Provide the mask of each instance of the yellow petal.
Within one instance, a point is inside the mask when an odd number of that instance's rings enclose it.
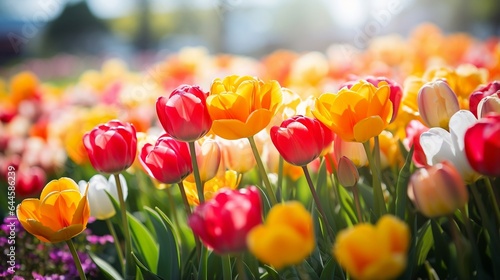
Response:
[[[354,127],[353,134],[354,132],[354,138],[356,142],[360,142],[362,143],[367,141],[371,138],[380,134],[384,129],[386,125],[379,116],[373,116],[366,118],[357,123]]]
[[[43,201],[46,196],[50,193],[55,191],[60,192],[58,191],[69,190],[74,190],[79,191],[78,185],[77,185],[75,181],[71,179],[66,177],[62,177],[61,179],[55,180],[50,181],[44,188],[40,196],[40,200]]]
[[[264,109],[260,109],[251,113],[246,123],[240,121],[235,119],[228,119],[214,120],[212,127],[213,132],[217,135],[223,138],[230,140],[234,140],[242,138],[247,138],[256,134],[263,129],[268,125],[272,117],[272,113],[269,111]]]
[[[29,198],[28,199],[24,199],[17,207],[16,211],[17,213],[17,217],[19,221],[25,221],[28,219],[33,219],[37,220],[38,219],[37,210],[41,202],[37,199]]]
[[[245,122],[250,112],[250,105],[247,100],[243,97],[233,93],[225,93],[227,94],[212,95],[207,98],[207,107],[210,115],[213,120],[230,119],[236,119],[240,121]]]

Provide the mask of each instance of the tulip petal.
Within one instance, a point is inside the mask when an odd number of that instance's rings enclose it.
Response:
[[[453,162],[455,158],[455,152],[452,144],[451,135],[445,130],[441,128],[435,127],[428,131],[421,134],[420,139],[420,143],[425,154],[429,165],[433,165],[445,160],[449,160]]]
[[[247,138],[256,134],[263,129],[268,125],[272,117],[272,112],[264,109],[260,109],[251,113],[245,123],[244,123],[239,120],[235,119],[224,119],[214,120],[212,127],[213,132],[219,136],[226,139],[230,140],[234,140],[242,138]]]
[[[372,116],[364,119],[355,124],[353,128],[353,132],[354,138],[356,142],[365,142],[369,140],[369,139],[378,135],[383,131],[386,125],[380,116]]]
[[[63,178],[53,180],[48,183],[44,188],[40,196],[40,200],[42,200],[43,201],[46,196],[50,193],[55,191],[59,192],[65,190],[74,190],[78,191],[79,189],[78,185],[72,179],[65,177],[61,177]]]

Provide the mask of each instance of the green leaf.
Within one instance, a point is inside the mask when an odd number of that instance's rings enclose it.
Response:
[[[264,267],[267,273],[262,279],[273,280],[281,280],[281,278],[277,271],[272,267],[267,265],[264,265]]]
[[[330,258],[327,262],[320,276],[320,280],[326,280],[335,279],[335,274],[337,267],[337,265],[333,258]]]
[[[96,265],[100,270],[106,279],[115,280],[123,280],[122,276],[108,263],[93,253],[89,251],[88,253],[91,258]]]
[[[305,275],[309,276],[307,278],[307,279],[316,280],[320,280],[320,279],[316,272],[310,265],[307,261],[303,261],[300,265],[297,265],[297,267],[298,273],[301,278],[302,279],[306,278]]]
[[[407,205],[407,189],[409,181],[411,175],[410,168],[412,164],[412,159],[414,151],[413,145],[406,158],[406,161],[399,174],[396,189],[396,196],[395,201],[396,205],[395,210],[395,215],[401,219],[401,220],[405,220],[405,216]]]
[[[415,250],[416,258],[416,263],[418,266],[423,265],[425,261],[428,253],[432,247],[434,243],[433,235],[432,234],[432,230],[430,226],[430,220],[428,220],[420,229],[417,234],[416,239],[416,245],[414,249]]]
[[[143,224],[136,218],[132,214],[128,213],[128,220],[129,224],[132,243],[136,253],[136,256],[150,271],[157,272],[159,250],[156,242],[151,234]]]
[[[164,280],[164,278],[160,277],[149,270],[137,257],[133,252],[132,255],[132,256],[136,264],[139,268],[144,278],[144,279],[153,280]]]
[[[159,258],[158,256],[157,274],[164,279],[180,279],[180,266],[178,244],[174,233],[174,229],[172,223],[164,213],[156,206],[156,212],[152,209],[148,207],[144,208],[153,225],[156,235],[157,241],[159,244]],[[158,213],[162,213],[164,217],[163,220]]]

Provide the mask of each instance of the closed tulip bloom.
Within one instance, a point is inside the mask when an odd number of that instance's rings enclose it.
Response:
[[[491,113],[495,113],[500,114],[500,98],[496,96],[487,96],[480,101],[478,105],[478,119],[482,118]]]
[[[254,228],[248,235],[247,241],[250,252],[263,262],[279,269],[289,265],[297,264],[310,255],[316,246],[313,221],[311,214],[306,210],[302,204],[296,201],[290,201],[283,204],[278,204],[272,207],[268,214],[265,224],[260,225]]]
[[[197,165],[198,163],[200,177],[202,182],[205,182],[215,177],[218,171],[221,160],[221,150],[218,143],[212,139],[206,139],[201,145],[196,142],[196,151]],[[188,180],[191,176],[195,177],[192,175],[188,177]],[[194,177],[193,180],[189,180],[194,182]]]
[[[31,195],[35,195],[39,194],[44,187],[47,181],[46,178],[46,172],[42,168],[35,166],[19,169],[16,175],[16,188],[15,190],[17,195],[21,197],[26,197]]]
[[[63,177],[57,180],[50,181],[43,189],[39,199],[28,198],[22,201],[17,208],[17,216],[25,230],[32,234],[40,240],[44,242],[56,243],[68,240],[81,233],[86,227],[90,215],[90,211],[86,191],[84,194],[80,193],[78,186],[72,179]]]
[[[500,81],[493,81],[485,85],[480,87],[472,93],[469,97],[469,109],[477,118],[481,118],[478,114],[478,106],[482,99],[483,100],[485,97],[490,96],[495,96],[500,98]]]
[[[391,215],[384,215],[379,220],[376,225],[365,223],[358,224],[350,228],[340,231],[337,236],[333,249],[333,254],[342,267],[355,279],[390,279],[398,277],[405,269],[407,264],[407,253],[409,248],[410,238],[410,231],[408,226],[402,221]]]
[[[219,79],[215,79],[211,86],[210,94],[206,101],[209,113],[213,121],[212,129],[215,134],[223,138],[231,140],[242,138],[247,138],[256,134],[268,125],[275,114],[281,103],[282,99],[281,86],[275,81],[264,82],[258,79],[248,76],[238,76],[234,75]]]
[[[178,183],[188,176],[193,171],[192,167],[190,154],[188,144],[185,142],[181,142],[174,139],[166,134],[160,136],[154,145],[147,143],[143,146],[139,155],[139,159],[143,167],[149,175],[162,183],[169,184]]]
[[[329,93],[323,93],[316,100],[313,115],[345,141],[366,142],[371,138],[379,135],[387,126],[391,120],[393,113],[393,106],[390,100],[390,88],[386,82],[379,82],[379,88],[364,80],[360,80],[354,84],[351,88],[344,87],[337,94]]]
[[[468,194],[465,183],[456,168],[448,161],[443,162],[432,166],[419,169],[411,176],[407,190],[408,196],[418,210],[424,215],[431,218],[448,215],[453,213],[458,209],[463,207],[468,202]]]
[[[449,132],[439,127],[432,128],[427,131],[422,133],[420,137],[420,143],[427,160],[427,164],[432,166],[443,161],[448,160],[454,165],[467,183],[471,183],[475,181],[479,178],[479,174],[472,168],[467,159],[464,148],[464,139],[467,129],[476,123],[477,121],[471,112],[467,110],[460,110],[451,117],[449,125]]]
[[[297,166],[304,166],[320,156],[324,149],[330,146],[330,145],[333,140],[333,136],[331,131],[319,121],[315,119],[299,115],[286,120],[279,127],[277,126],[272,127],[270,131],[270,136],[274,145],[286,161]]]
[[[205,245],[219,254],[237,253],[245,251],[247,247],[246,240],[248,232],[256,226],[262,223],[261,213],[262,208],[259,190],[254,185],[247,188],[238,190],[222,189],[210,200],[197,207],[194,212],[188,219],[188,224],[196,235],[200,238]]]
[[[92,166],[99,172],[115,174],[124,171],[132,165],[136,156],[137,150],[137,142],[136,131],[133,125],[129,123],[124,123],[117,120],[113,120],[104,124],[98,125],[91,131],[85,134],[83,138],[83,142],[88,154]]]
[[[338,168],[337,173],[339,182],[344,186],[347,187],[352,187],[356,185],[359,179],[359,173],[356,166],[354,164],[350,159],[344,156],[342,156],[339,161],[338,164]]]
[[[417,120],[411,120],[405,128],[406,138],[402,141],[409,150],[413,145],[414,151],[412,159],[416,167],[422,167],[427,165],[427,159],[423,149],[420,143],[420,138],[421,134],[429,130],[429,128]]]
[[[226,168],[243,174],[249,171],[255,167],[256,163],[249,141],[246,139],[229,140],[218,138],[215,140],[219,143],[222,153],[223,162]]]
[[[450,87],[445,81],[439,80],[438,81],[426,83],[420,90],[418,94],[418,107],[421,118],[428,127],[440,127],[447,130],[451,116],[455,113],[460,110],[458,99],[456,95]]]
[[[114,207],[107,193],[111,194],[118,202],[118,194],[114,175],[111,175],[107,180],[103,175],[97,174],[90,178],[88,183],[82,180],[78,182],[81,193],[86,190],[88,184],[88,198],[90,209],[90,216],[100,220],[104,220],[113,217],[116,212]],[[119,174],[124,200],[126,200],[128,193],[128,189],[126,181],[123,175]]]
[[[192,142],[198,139],[205,135],[211,128],[212,122],[206,106],[206,100],[208,93],[203,92],[199,86],[181,85],[172,92],[169,97],[163,96],[158,98],[156,104],[156,111],[160,122],[164,129],[171,137],[180,141]]]
[[[481,119],[475,124],[468,129],[465,133],[465,137],[464,141],[465,145],[465,153],[469,162],[473,169],[482,174],[489,176],[500,176],[500,166],[497,161],[500,157],[500,114],[490,114]]]
[[[356,142],[348,142],[337,136],[334,136],[334,143],[333,154],[337,163],[344,155],[348,158],[358,167],[366,166],[368,164],[368,160],[362,143]]]

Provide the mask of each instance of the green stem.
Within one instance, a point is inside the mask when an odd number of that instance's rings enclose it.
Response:
[[[278,164],[278,173],[277,188],[278,200],[283,201],[284,201],[283,196],[283,186],[284,168],[284,160],[282,156],[280,154]]]
[[[116,183],[118,196],[120,207],[121,216],[123,228],[123,232],[125,241],[125,269],[124,274],[126,279],[135,279],[136,275],[136,267],[133,260],[132,256],[132,252],[131,239],[129,229],[126,206],[120,179],[118,172],[117,174],[113,174]]]
[[[485,180],[486,186],[488,193],[489,198],[490,196],[491,202],[493,206],[497,221],[497,224],[500,224],[500,211],[496,198],[495,193],[494,193],[490,179],[491,178],[486,178]]]
[[[66,242],[69,248],[71,253],[77,269],[81,280],[85,280],[87,279],[82,267],[81,262],[73,243],[71,239],[67,239]]]
[[[176,203],[174,198],[171,192],[171,188],[169,185],[167,188],[166,186],[166,191],[169,202],[170,210],[172,213],[173,219],[177,229],[180,229],[179,219],[176,207]]]
[[[365,151],[367,157],[369,162],[369,165],[372,175],[373,192],[374,198],[374,210],[375,214],[378,218],[387,213],[387,210],[385,205],[385,201],[383,196],[382,185],[381,186],[379,167],[376,162],[370,150],[370,142],[366,140],[363,144]]]
[[[196,186],[197,187],[198,197],[200,204],[204,203],[205,199],[204,194],[204,186],[202,183],[200,176],[199,169],[196,157],[196,153],[195,142],[189,142],[189,146],[191,157],[191,159]]]
[[[207,265],[208,250],[207,249],[205,246],[201,246],[200,258],[199,269],[198,279],[201,280],[206,280],[208,276]],[[195,239],[198,240],[198,238]]]
[[[459,279],[468,279],[467,274],[468,274],[463,263],[465,256],[466,253],[464,245],[462,239],[461,235],[460,230],[454,220],[453,215],[449,215],[448,218],[450,224],[450,228],[452,236],[456,249],[456,256],[458,275]]]
[[[265,186],[267,194],[270,200],[271,206],[277,204],[277,200],[266,172],[266,171],[260,156],[255,142],[253,136],[252,136],[248,138],[253,153],[261,176]]]
[[[110,219],[106,219],[106,224],[109,230],[109,231],[113,238],[116,250],[120,264],[120,269],[121,267],[123,271],[124,263],[125,263],[122,250],[120,244],[119,240]]]
[[[358,220],[358,223],[362,223],[363,221],[362,213],[361,210],[360,199],[358,190],[357,183],[353,185],[353,196],[356,209],[357,216]]]
[[[317,208],[320,214],[323,221],[324,225],[327,229],[328,233],[330,237],[331,241],[334,241],[334,234],[332,229],[329,223],[326,215],[320,202],[319,196],[318,195],[313,184],[310,174],[308,171],[307,166],[302,166],[302,168],[309,186],[311,192]]]
[[[181,181],[177,183],[180,191],[184,206],[187,217],[188,217],[192,214],[191,209],[182,181]],[[200,258],[200,262],[202,260],[204,247],[201,243],[199,239],[195,234],[194,237],[196,248],[197,254]]]
[[[246,276],[245,265],[243,261],[243,254],[241,254],[236,257],[236,263],[238,271],[238,279],[241,280],[246,280],[247,278]]]
[[[231,280],[232,278],[232,273],[231,264],[230,255],[226,254],[221,256],[222,267],[223,271],[223,279],[226,280]]]

